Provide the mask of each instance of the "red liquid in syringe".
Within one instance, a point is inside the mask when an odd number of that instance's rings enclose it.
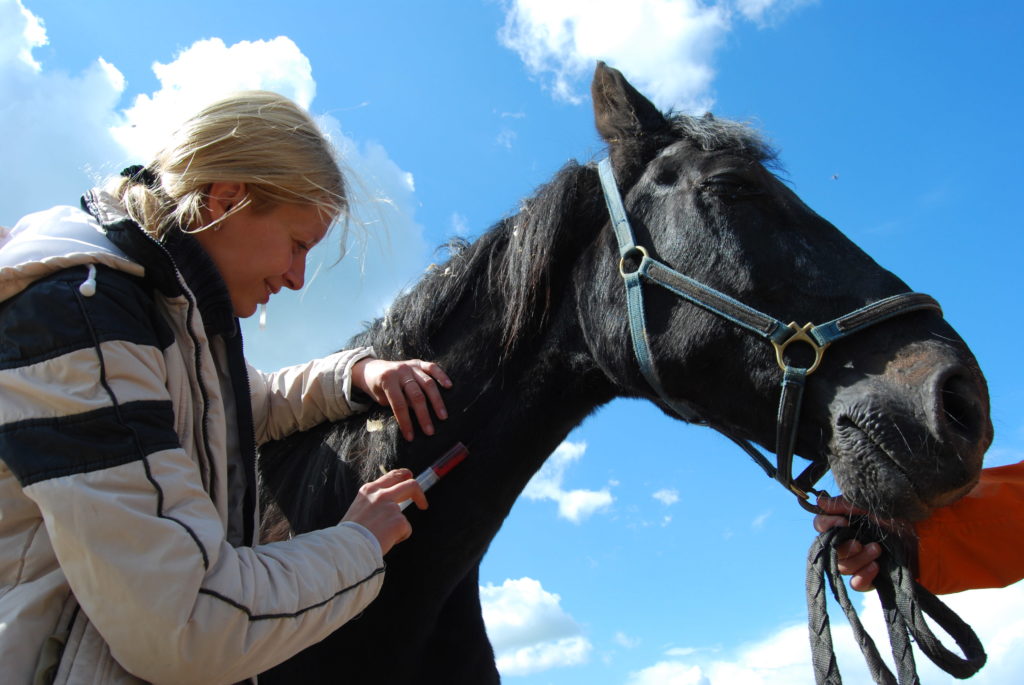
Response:
[[[424,492],[426,491],[463,460],[468,456],[468,449],[459,441],[433,464],[418,475],[416,479]],[[413,500],[405,500],[398,504],[403,511],[411,504]]]

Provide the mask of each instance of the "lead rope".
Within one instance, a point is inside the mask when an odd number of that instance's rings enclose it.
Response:
[[[982,668],[987,658],[983,646],[973,629],[932,593],[917,582],[911,569],[906,545],[895,535],[885,533],[865,519],[859,519],[854,527],[833,528],[818,536],[809,550],[806,581],[810,642],[815,680],[818,685],[838,685],[842,683],[835,657],[824,589],[826,579],[833,595],[847,616],[874,682],[880,685],[916,685],[920,683],[916,670],[911,642],[915,642],[924,654],[941,669],[959,679],[969,678]],[[837,545],[854,538],[864,542],[872,538],[879,541],[886,553],[878,560],[880,568],[875,584],[882,607],[898,677],[894,676],[882,659],[872,639],[863,626],[851,602],[838,566]],[[964,656],[960,656],[947,649],[933,633],[923,617],[925,613],[957,643]]]

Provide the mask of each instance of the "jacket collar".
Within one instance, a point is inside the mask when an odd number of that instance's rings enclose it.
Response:
[[[189,288],[194,294],[208,333],[232,336],[238,331],[237,321],[226,285],[209,255],[193,236],[179,230],[174,230],[163,240],[163,245],[171,257]]]
[[[194,297],[207,333],[232,336],[239,331],[227,287],[211,259],[195,238],[180,230],[174,230],[160,242],[154,239],[126,214],[122,206],[109,194],[93,189],[82,197],[82,207],[99,222],[107,238],[130,258],[141,264],[146,270],[145,279],[166,297],[185,295],[182,280]]]

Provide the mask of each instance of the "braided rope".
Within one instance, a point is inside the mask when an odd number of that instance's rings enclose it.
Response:
[[[850,622],[856,641],[864,656],[873,681],[880,685],[919,685],[912,642],[937,666],[957,678],[968,678],[981,669],[987,658],[982,645],[972,628],[935,596],[914,580],[906,547],[897,536],[886,534],[865,519],[852,527],[833,528],[818,536],[809,550],[806,581],[810,640],[815,681],[819,685],[840,685],[842,681],[835,657],[827,608],[826,583]],[[880,541],[886,553],[879,560],[881,569],[875,581],[885,620],[898,677],[894,676],[882,659],[871,637],[864,628],[851,602],[838,566],[837,546],[855,537],[863,542],[869,537]],[[954,639],[964,656],[959,656],[945,647],[925,622],[925,614]]]

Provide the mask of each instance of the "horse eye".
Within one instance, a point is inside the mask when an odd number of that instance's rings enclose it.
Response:
[[[680,173],[680,165],[670,160],[664,160],[656,165],[653,170],[652,179],[654,183],[660,186],[673,186],[677,183]]]
[[[715,175],[704,180],[700,186],[702,191],[726,200],[733,200],[758,194],[760,191],[758,186],[745,177],[735,174],[725,173]]]

